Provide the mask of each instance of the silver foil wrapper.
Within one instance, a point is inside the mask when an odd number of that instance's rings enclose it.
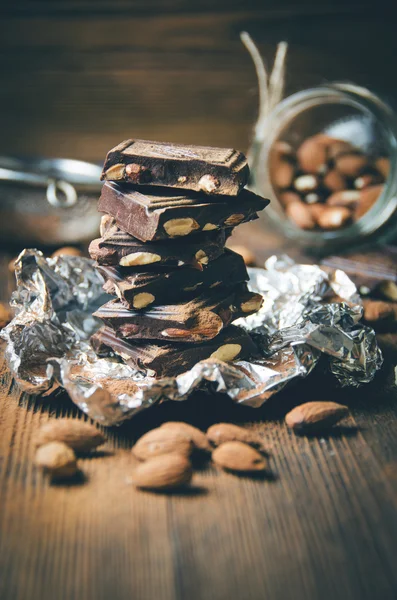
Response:
[[[258,313],[235,323],[249,330],[260,350],[261,358],[254,361],[238,361],[227,363],[212,359],[199,362],[190,370],[176,377],[159,379],[149,378],[123,363],[116,357],[98,358],[89,345],[89,337],[102,324],[91,314],[109,298],[102,291],[103,281],[90,259],[68,256],[46,259],[38,250],[24,250],[16,262],[17,291],[11,297],[16,317],[0,334],[6,342],[6,357],[15,378],[24,390],[32,394],[52,392],[57,385],[66,389],[73,401],[88,415],[105,425],[114,425],[155,404],[167,400],[182,401],[198,390],[225,393],[236,403],[257,407],[296,378],[308,376],[323,355],[327,355],[329,368],[341,385],[356,386],[371,381],[383,362],[373,330],[360,324],[362,310],[355,286],[343,271],[324,272],[318,265],[299,265],[286,256],[268,258],[264,268],[249,268],[251,289],[264,295],[264,305]],[[330,303],[326,300],[336,295],[343,299],[343,303]]]

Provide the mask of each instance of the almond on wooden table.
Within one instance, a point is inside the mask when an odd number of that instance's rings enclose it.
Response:
[[[63,442],[77,452],[87,452],[101,445],[105,442],[105,438],[101,431],[91,424],[82,420],[67,418],[51,419],[40,428],[37,434],[35,441],[37,446],[41,446],[50,442]]]
[[[207,435],[208,439],[213,445],[218,446],[226,442],[235,441],[243,442],[257,447],[261,446],[261,441],[258,436],[253,433],[248,429],[231,423],[218,423],[211,426],[207,431]]]
[[[212,459],[215,464],[226,470],[243,473],[265,472],[270,471],[268,459],[249,445],[239,441],[231,441],[222,444],[215,449],[212,454]]]
[[[195,450],[206,452],[211,452],[212,449],[206,434],[199,429],[185,422],[181,422],[169,421],[161,425],[160,429],[164,429],[181,433],[188,437],[193,442]]]
[[[179,454],[172,454],[172,453],[154,457],[149,460],[138,465],[132,476],[132,482],[137,488],[159,491],[165,491],[180,488],[189,484],[192,478],[192,467],[188,458]]]
[[[178,431],[164,427],[160,427],[152,430],[143,435],[132,448],[132,452],[136,458],[142,461],[150,459],[156,456],[174,453],[186,457],[190,457],[195,447],[190,434],[186,434],[186,432]]]
[[[364,320],[371,324],[376,329],[375,325],[379,323],[395,324],[397,321],[397,303],[378,300],[362,299],[364,311],[363,316]]]
[[[305,403],[296,407],[287,414],[285,418],[286,425],[295,431],[301,433],[319,431],[331,427],[348,414],[348,407],[334,402],[326,401],[314,401]]]
[[[68,478],[74,476],[77,471],[77,463],[75,453],[69,446],[62,442],[55,441],[42,445],[37,449],[35,457],[35,464],[49,474],[52,478]]]

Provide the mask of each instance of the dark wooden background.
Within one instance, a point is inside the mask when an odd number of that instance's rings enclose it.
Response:
[[[186,0],[69,0],[2,0],[0,12],[0,153],[28,153],[102,160],[106,151],[121,140],[130,137],[231,146],[246,149],[258,108],[256,78],[251,60],[238,38],[242,29],[250,32],[270,65],[278,41],[286,40],[291,44],[288,59],[287,93],[326,81],[349,80],[370,87],[393,103],[397,101],[397,82],[394,74],[397,51],[396,21],[393,11],[395,0],[300,0],[203,0],[197,3]]]

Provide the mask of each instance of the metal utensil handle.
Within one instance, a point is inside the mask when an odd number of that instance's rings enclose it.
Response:
[[[33,173],[28,173],[12,169],[8,169],[0,168],[0,180],[17,182],[37,187],[46,186],[46,197],[50,205],[57,208],[69,208],[73,206],[77,203],[78,197],[77,193],[73,185],[61,179],[49,178],[47,176]],[[58,195],[60,191],[63,195]]]
[[[78,198],[77,193],[74,187],[69,183],[65,181],[61,180],[48,180],[48,184],[46,192],[46,196],[48,201],[53,207],[60,208],[68,208],[74,206],[77,202]],[[61,192],[62,194],[60,197],[57,192]]]

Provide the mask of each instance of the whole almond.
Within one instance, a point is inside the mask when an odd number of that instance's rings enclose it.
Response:
[[[39,447],[36,452],[35,459],[35,464],[49,474],[54,478],[66,478],[74,476],[77,471],[77,463],[74,451],[67,445],[62,442],[50,442]]]
[[[50,442],[62,442],[68,445],[74,450],[78,452],[87,452],[101,445],[105,442],[105,438],[101,431],[91,424],[81,420],[77,419],[61,418],[63,419],[52,419],[42,426],[39,430],[35,440],[37,446],[41,446]]]
[[[339,156],[343,154],[351,153],[356,151],[356,148],[349,142],[342,140],[334,139],[332,143],[328,147],[328,160],[334,161]]]
[[[230,441],[238,441],[250,444],[256,446],[261,446],[261,442],[258,436],[257,436],[247,429],[230,423],[218,423],[211,426],[207,431],[207,438],[213,445],[218,446]]]
[[[295,201],[297,202],[292,202],[287,205],[285,212],[288,218],[292,220],[300,229],[310,230],[314,228],[316,224],[311,214],[309,207],[301,201]]]
[[[194,444],[190,436],[184,432],[160,427],[152,430],[143,435],[136,443],[133,447],[132,451],[135,457],[142,461],[148,460],[153,457],[166,454],[175,453],[185,457],[190,457],[194,448]]]
[[[318,134],[308,138],[302,143],[297,152],[298,160],[302,169],[308,173],[321,173],[326,167],[328,152],[328,148],[333,141],[336,141],[332,138],[324,134]]]
[[[281,189],[290,187],[294,175],[295,167],[294,168],[295,159],[294,152],[292,148],[287,142],[278,141],[271,147],[269,166],[270,164],[270,178],[273,185]]]
[[[183,422],[170,422],[163,423],[160,429],[165,429],[171,431],[179,432],[188,437],[193,443],[196,450],[204,452],[211,452],[211,446],[207,437],[206,434],[199,429],[187,423]]]
[[[132,481],[135,486],[142,489],[147,489],[157,491],[165,491],[180,488],[190,483],[192,476],[192,467],[188,458],[179,454],[171,454],[173,453],[154,457],[147,461],[137,466],[132,476]]]
[[[350,220],[351,222],[352,215],[351,211],[347,207],[337,206],[327,206],[322,213],[318,215],[317,219],[317,223],[322,229],[329,230],[336,230],[346,225]]]
[[[278,188],[283,189],[290,187],[294,177],[295,169],[294,165],[287,161],[283,160],[279,160],[276,165],[271,171],[271,180],[274,186]]]
[[[232,441],[222,444],[212,452],[212,459],[214,463],[226,470],[238,472],[244,472],[248,473],[269,471],[269,466],[268,459],[261,454],[249,445],[239,441]]]
[[[355,178],[359,176],[365,168],[369,166],[369,159],[364,155],[358,152],[354,152],[350,153],[342,154],[335,159],[335,166],[338,171],[343,175],[349,177]]]
[[[323,183],[331,192],[335,192],[344,190],[347,186],[345,177],[335,169],[332,169],[324,176]]]
[[[346,406],[333,402],[327,402],[315,401],[305,403],[296,407],[286,415],[285,420],[287,426],[297,432],[310,432],[327,428],[332,426],[342,419],[349,412]]]
[[[326,205],[325,205],[321,203],[314,203],[308,207],[312,216],[316,223],[318,223],[318,219],[319,219],[326,209]]]
[[[388,158],[384,157],[379,157],[375,162],[375,163],[377,169],[386,180],[388,176],[390,171],[390,161]]]
[[[363,299],[363,305],[364,311],[363,316],[364,320],[374,325],[378,322],[386,322],[390,324],[396,323],[397,319],[397,303],[393,302],[380,301],[367,299]]]
[[[365,188],[360,191],[360,199],[356,207],[354,214],[355,219],[359,219],[374,205],[383,191],[384,187],[383,185],[376,185]]]
[[[300,202],[301,199],[299,194],[295,192],[291,191],[286,191],[282,193],[280,193],[278,197],[281,203],[284,207],[293,202]]]
[[[332,193],[327,199],[327,205],[332,206],[337,206],[352,207],[356,206],[360,199],[360,191],[356,190],[343,190]]]

